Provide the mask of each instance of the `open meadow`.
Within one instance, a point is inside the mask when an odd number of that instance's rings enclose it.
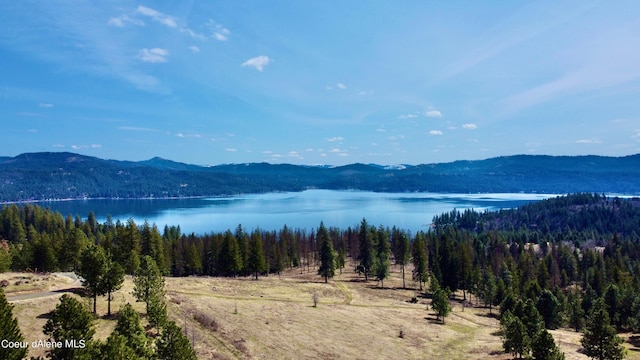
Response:
[[[431,299],[419,296],[412,281],[407,280],[407,289],[403,289],[400,268],[394,266],[382,289],[376,281],[367,282],[348,268],[327,283],[313,271],[289,270],[278,276],[261,277],[257,281],[250,278],[212,278],[208,277],[166,278],[166,298],[170,317],[186,330],[200,359],[418,359],[510,359],[511,355],[503,353],[498,320],[485,308],[475,306],[475,297],[463,310],[460,292],[452,303],[452,311],[443,326],[429,307]],[[74,280],[64,276],[8,273],[0,275],[10,283],[5,289],[26,340],[30,342],[45,339],[42,328],[62,292],[40,297],[12,300],[17,294],[33,293],[38,294],[75,285]],[[551,332],[567,359],[587,359],[579,352],[581,334],[567,328]],[[128,276],[123,287],[113,295],[112,308],[114,315],[128,301],[143,315],[145,304],[137,303],[131,293],[134,284]],[[104,296],[98,299],[98,321],[96,337],[104,340],[115,326],[115,317],[106,318],[107,302]],[[640,353],[627,341],[628,358],[640,358]],[[29,356],[45,355],[45,349],[30,348]],[[89,308],[92,299],[81,298]],[[417,303],[410,302],[413,297],[417,297]],[[314,308],[314,294],[318,304]]]

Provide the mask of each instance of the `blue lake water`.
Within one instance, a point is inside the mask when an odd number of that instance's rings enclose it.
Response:
[[[414,233],[420,230],[428,230],[433,216],[456,209],[496,210],[503,208],[513,208],[526,203],[554,196],[541,194],[449,194],[427,193],[378,193],[361,191],[308,190],[301,192],[294,192],[240,195],[224,197],[185,199],[89,200],[48,202],[39,204],[64,214],[86,218],[90,211],[94,212],[99,222],[104,222],[108,215],[123,222],[131,218],[138,224],[148,221],[156,224],[161,232],[165,225],[180,225],[183,233],[203,234],[235,229],[240,224],[248,231],[258,228],[266,230],[280,230],[285,224],[290,228],[316,229],[322,220],[325,225],[343,228],[358,226],[362,219],[366,218],[369,224],[377,226],[381,225],[409,230]]]

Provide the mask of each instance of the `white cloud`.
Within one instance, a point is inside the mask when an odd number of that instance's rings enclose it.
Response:
[[[52,108],[54,105],[50,103],[39,103],[39,107],[44,108]]]
[[[205,36],[199,33],[197,33],[192,30],[188,28],[182,28],[181,27],[180,32],[188,35],[193,38],[203,40],[205,39]]]
[[[237,152],[237,149],[235,148],[226,148],[225,151],[228,152]]]
[[[197,46],[191,45],[193,46],[189,46],[188,49],[193,53],[200,53],[201,49]]]
[[[344,138],[340,136],[337,136],[333,137],[327,138],[325,139],[329,142],[339,142],[344,141]]]
[[[181,138],[183,138],[186,136],[182,133],[178,133],[174,136]]]
[[[213,19],[209,19],[206,25],[211,31],[212,35],[212,37],[219,41],[227,41],[231,32],[229,29],[221,25],[216,23]]]
[[[576,143],[579,144],[601,144],[602,142],[601,140],[593,138],[589,139],[585,139],[577,140]]]
[[[90,147],[94,149],[98,149],[102,147],[102,145],[100,144],[91,144]]]
[[[428,134],[433,135],[443,135],[443,132],[439,130],[432,130],[428,132],[430,133]]]
[[[38,130],[36,129],[30,129],[26,131],[29,133],[38,133]]]
[[[261,72],[265,69],[263,68],[268,65],[271,61],[271,59],[267,56],[262,55],[249,59],[240,65],[246,67],[252,67]]]
[[[397,118],[402,119],[409,119],[418,117],[418,113],[416,112],[414,113],[413,113],[401,115]]]
[[[113,17],[109,19],[108,24],[110,26],[120,27],[120,28],[124,27],[129,24],[139,26],[144,26],[145,24],[143,21],[135,18],[133,18],[127,15],[122,15],[118,17]]]
[[[168,50],[160,48],[154,48],[150,49],[144,48],[140,50],[139,49],[138,58],[145,62],[155,63],[162,62],[166,62],[169,54]]]
[[[433,118],[438,118],[442,117],[442,113],[440,111],[436,110],[429,110],[425,112],[425,116]]]
[[[472,123],[466,123],[468,124],[463,124],[462,127],[463,129],[472,130],[477,129],[477,125]]]
[[[137,127],[127,126],[121,126],[116,128],[120,130],[130,131],[134,131],[153,132],[159,132],[159,130],[150,128]]]
[[[346,89],[346,85],[345,85],[342,83],[337,83],[336,86],[337,87],[340,89]]]
[[[162,24],[166,26],[174,28],[177,27],[177,23],[173,17],[166,15],[156,10],[143,6],[138,6],[136,13],[149,17],[153,20]]]

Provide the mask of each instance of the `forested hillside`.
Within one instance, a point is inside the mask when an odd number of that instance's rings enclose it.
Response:
[[[209,196],[280,191],[299,191],[312,188],[337,190],[352,189],[382,192],[509,193],[517,192],[538,193],[559,193],[588,192],[630,194],[640,194],[640,154],[618,158],[594,156],[563,157],[541,156],[510,156],[477,161],[458,161],[449,163],[387,168],[375,165],[354,164],[336,167],[257,163],[212,166],[208,167],[184,164],[158,158],[139,162],[106,160],[70,153],[31,153],[9,158],[0,158],[0,202],[79,198],[131,198]]]

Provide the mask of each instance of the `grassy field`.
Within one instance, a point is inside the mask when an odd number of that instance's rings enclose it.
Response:
[[[247,278],[166,278],[167,301],[170,317],[183,327],[194,344],[199,359],[297,359],[304,358],[327,359],[467,359],[471,358],[492,359],[510,359],[510,355],[502,353],[501,338],[497,335],[499,323],[486,309],[478,307],[462,307],[461,302],[452,302],[453,310],[443,326],[436,320],[434,314],[428,307],[431,299],[418,297],[418,304],[408,301],[418,293],[414,290],[403,290],[399,268],[393,268],[390,279],[385,282],[385,288],[381,289],[375,281],[366,282],[351,271],[347,271],[325,284],[319,276],[297,270],[288,271],[279,276],[261,277],[258,281]],[[27,341],[45,339],[42,331],[47,315],[57,304],[57,296],[16,301],[14,310]],[[587,359],[579,351],[581,334],[566,329],[551,332],[568,359]],[[115,314],[121,306],[130,301],[142,315],[145,307],[131,296],[132,281],[127,277],[124,287],[114,295],[112,310]],[[105,339],[116,324],[114,319],[106,319],[106,297],[98,299],[98,338]],[[33,283],[50,282],[48,289],[65,286],[65,279],[34,280]],[[629,358],[640,358],[638,350],[628,342]],[[30,349],[30,356],[44,355],[44,349]],[[317,308],[313,306],[312,296],[315,292],[318,300]],[[92,300],[82,298],[88,307]],[[28,276],[23,273],[8,276]],[[8,288],[8,296],[15,289]],[[407,281],[407,286],[415,285]]]

